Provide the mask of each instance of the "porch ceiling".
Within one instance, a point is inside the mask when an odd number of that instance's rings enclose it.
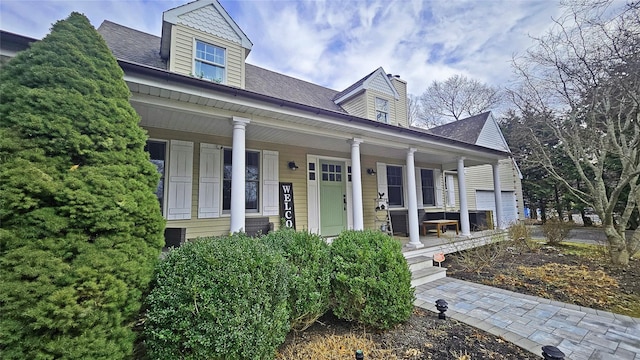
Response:
[[[125,78],[132,92],[131,103],[141,117],[141,126],[202,134],[231,137],[233,128],[231,119],[234,115],[252,119],[246,131],[246,139],[260,142],[292,145],[306,148],[342,152],[348,157],[350,153],[350,144],[346,141],[353,138],[362,139],[361,154],[375,157],[405,160],[407,148],[416,148],[415,158],[417,162],[436,164],[443,164],[445,169],[454,169],[457,158],[464,155],[466,166],[490,163],[506,156],[493,153],[485,153],[454,144],[447,140],[435,141],[428,136],[422,137],[407,130],[399,135],[389,132],[387,128],[374,126],[365,127],[351,122],[322,115],[305,114],[287,108],[247,101],[233,96],[196,92],[164,86],[154,86]]]

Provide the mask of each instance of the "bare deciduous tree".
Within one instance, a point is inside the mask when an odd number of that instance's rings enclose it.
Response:
[[[442,82],[434,81],[419,98],[419,102],[421,107],[421,112],[418,120],[418,124],[427,128],[443,124],[448,122],[455,121],[487,111],[501,103],[501,91],[498,89],[461,75],[455,75]]]
[[[513,62],[520,79],[520,89],[511,93],[520,107],[537,110],[540,114],[551,113],[545,120],[530,124],[531,140],[536,147],[537,161],[554,177],[563,183],[574,196],[593,207],[602,220],[613,264],[628,265],[631,256],[640,250],[640,229],[636,229],[630,238],[626,236],[625,230],[635,209],[640,209],[640,5],[636,3],[620,4],[613,1],[599,1],[595,2],[576,1],[565,4],[565,16],[556,21],[553,29],[543,37],[537,38],[535,47]],[[576,168],[580,186],[566,179],[558,165],[553,162],[551,152],[561,150]],[[549,146],[535,136],[535,126],[547,128],[558,139],[554,146]]]
[[[409,124],[413,125],[417,125],[420,121],[419,116],[420,118],[420,111],[421,113],[419,99],[416,95],[409,94],[407,98],[407,104],[408,120]]]

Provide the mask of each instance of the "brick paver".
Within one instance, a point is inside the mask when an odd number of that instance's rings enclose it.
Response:
[[[565,359],[578,360],[615,359],[640,360],[640,319],[582,307],[504,290],[451,278],[444,278],[416,287],[416,306],[435,312],[435,300],[444,298],[448,303],[447,316],[499,336],[539,356],[543,345],[552,345],[558,347],[565,355]]]

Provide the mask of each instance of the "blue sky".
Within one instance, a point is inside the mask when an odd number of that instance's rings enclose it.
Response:
[[[510,64],[512,56],[523,52],[532,45],[530,36],[542,36],[561,13],[557,2],[537,0],[480,0],[472,1],[450,0],[415,1],[409,0],[323,0],[305,1],[283,0],[219,0],[222,5],[254,44],[253,49],[247,60],[249,63],[338,90],[342,90],[380,66],[390,73],[399,75],[408,82],[409,93],[420,95],[432,81],[445,79],[458,73],[498,87],[507,84],[512,75]],[[188,2],[182,0],[0,0],[0,29],[37,38],[45,37],[53,23],[68,16],[73,11],[84,13],[97,28],[104,19],[159,36],[161,32],[162,12]]]

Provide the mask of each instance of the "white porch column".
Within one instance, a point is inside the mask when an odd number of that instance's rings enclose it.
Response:
[[[414,148],[409,148],[407,152],[406,165],[407,188],[408,202],[408,228],[410,241],[406,246],[413,248],[420,248],[425,245],[420,242],[419,235],[419,230],[417,200],[417,198],[415,168],[414,154],[417,150]]]
[[[460,203],[460,219],[461,235],[466,236],[470,236],[470,223],[469,218],[467,197],[466,188],[465,170],[464,163],[464,157],[460,157],[457,163],[457,167],[458,183]]]
[[[232,158],[231,199],[231,203],[230,234],[244,230],[245,224],[245,182],[246,160],[246,151],[245,141],[246,125],[250,123],[249,119],[242,118],[233,116]]]
[[[363,210],[362,187],[362,179],[360,155],[360,150],[359,146],[362,142],[362,139],[354,138],[348,141],[351,145],[351,170],[352,198],[353,204],[352,208],[353,214],[353,230],[364,230]]]
[[[503,213],[501,191],[501,186],[499,172],[499,164],[496,160],[496,162],[492,164],[493,175],[494,191],[495,201],[496,215],[495,213],[497,228],[499,229],[503,229],[507,226],[502,221],[503,217]]]

